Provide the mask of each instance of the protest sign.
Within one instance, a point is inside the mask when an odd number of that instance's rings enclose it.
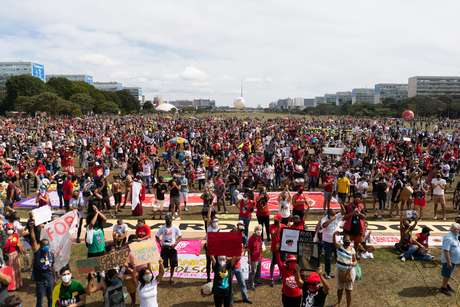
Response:
[[[218,256],[226,256],[231,257],[235,256],[238,257],[242,255],[242,232],[207,232],[207,250],[209,255]]]
[[[32,215],[33,213],[35,225],[40,225],[47,222],[51,220],[52,216],[52,214],[51,207],[47,205],[32,210]]]
[[[130,250],[133,263],[135,267],[142,265],[158,261],[160,259],[160,255],[156,243],[152,240],[146,240],[139,242],[134,242],[128,245]]]
[[[299,266],[301,270],[315,270],[319,265],[319,250],[318,243],[314,242],[315,231],[299,231],[298,249],[298,253],[297,258]]]
[[[300,230],[294,229],[284,228],[282,229],[281,238],[280,251],[282,252],[293,253],[297,253],[298,251],[298,243]]]
[[[124,249],[113,251],[105,255],[98,257],[90,258],[76,261],[76,265],[79,272],[81,273],[100,272],[108,270],[118,266],[123,266],[128,258],[130,250],[128,248],[124,248]]]
[[[199,255],[201,251],[201,240],[181,240],[181,241],[177,243],[176,248],[178,254],[192,254]]]
[[[55,270],[58,271],[69,263],[72,240],[71,242],[72,236],[75,232],[79,223],[78,211],[73,210],[45,225],[41,233],[41,239],[48,239],[51,252],[53,252],[55,260],[54,265]]]
[[[323,152],[324,154],[337,155],[342,155],[344,151],[344,148],[327,147],[323,147]]]

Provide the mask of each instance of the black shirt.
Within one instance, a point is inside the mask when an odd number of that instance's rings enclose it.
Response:
[[[167,186],[163,183],[158,183],[154,185],[154,187],[156,190],[156,198],[159,200],[164,200],[165,198],[165,191],[167,191]]]
[[[176,181],[177,186],[175,186],[173,185],[173,181],[172,179],[169,183],[171,189],[170,190],[170,197],[179,197],[180,195],[178,185]]]
[[[308,284],[304,283],[302,288],[303,294],[301,307],[323,307],[325,304],[327,294],[324,291],[323,287],[321,285],[319,289],[316,293],[310,293],[308,290]]]

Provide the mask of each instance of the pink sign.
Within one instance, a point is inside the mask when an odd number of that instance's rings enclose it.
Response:
[[[180,254],[187,254],[200,255],[201,251],[201,240],[182,240],[177,244],[176,249],[179,255]]]

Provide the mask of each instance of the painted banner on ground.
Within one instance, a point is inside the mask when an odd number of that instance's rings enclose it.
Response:
[[[140,266],[145,264],[157,262],[160,258],[159,250],[156,243],[152,240],[144,240],[140,242],[134,242],[129,244],[129,248],[134,266]]]
[[[71,240],[77,229],[79,222],[78,211],[73,210],[45,225],[41,233],[41,239],[48,239],[50,248],[54,255],[55,259],[54,267],[56,271],[58,271],[69,263],[70,257],[72,240]]]
[[[81,273],[100,272],[108,270],[114,268],[118,266],[123,266],[126,262],[128,258],[130,252],[129,248],[124,248],[124,249],[112,251],[107,254],[102,256],[79,260],[76,261],[76,265],[79,272]]]
[[[324,201],[323,192],[304,192],[308,198],[312,200],[311,210],[322,210]],[[268,204],[270,211],[278,211],[278,197],[281,192],[268,192],[269,200]],[[187,204],[187,206],[200,206],[204,203],[201,198],[201,193],[189,193]],[[29,198],[17,202],[17,206],[22,207],[33,208],[37,207],[36,198],[35,197]],[[50,191],[49,193],[50,201],[52,208],[59,208],[59,198],[56,191]],[[153,194],[146,194],[145,199],[142,203],[143,207],[154,207],[155,195]],[[339,209],[340,207],[336,199],[332,198],[330,205],[332,209]],[[165,195],[165,204],[168,205],[169,203],[169,195]],[[111,205],[114,206],[114,200],[111,196]],[[255,197],[257,197],[259,193],[255,193]],[[130,200],[126,203],[130,206]]]
[[[227,257],[240,256],[242,253],[242,233],[238,231],[239,232],[207,232],[207,250],[209,255],[216,256],[229,256]]]

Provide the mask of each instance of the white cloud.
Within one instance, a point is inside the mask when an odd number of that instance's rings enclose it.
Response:
[[[208,79],[208,77],[207,73],[197,68],[192,66],[187,66],[184,70],[180,75],[180,76],[183,80],[190,81],[198,81],[196,82],[204,81]]]
[[[116,63],[112,59],[107,56],[100,54],[85,54],[81,56],[80,55],[79,60],[82,62],[87,64],[96,65],[110,66],[115,64]]]

